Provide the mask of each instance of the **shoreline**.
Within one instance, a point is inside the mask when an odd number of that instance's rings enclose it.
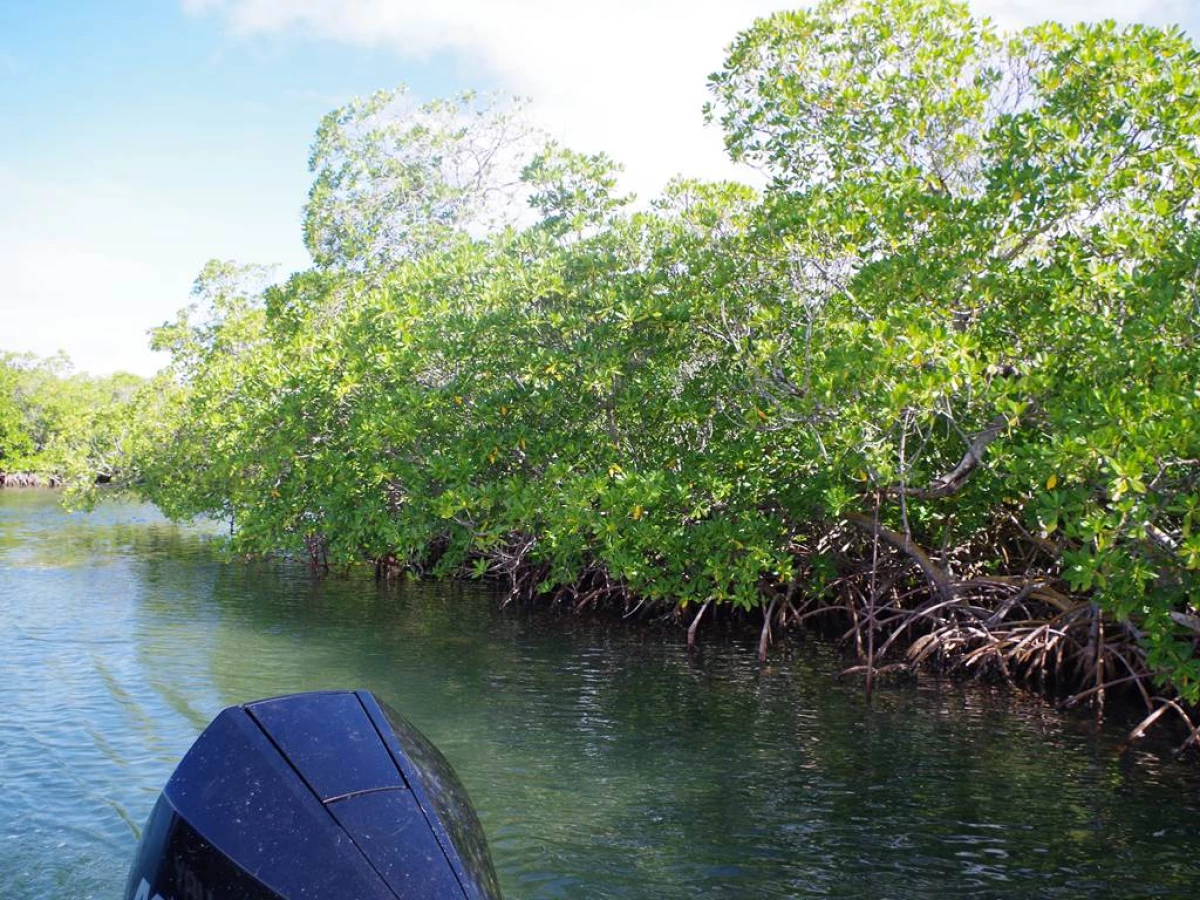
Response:
[[[1100,719],[1121,708],[1137,720],[1126,741],[1133,746],[1153,729],[1159,738],[1175,744],[1174,756],[1200,761],[1200,710],[1186,703],[1170,685],[1160,686],[1133,624],[1115,621],[1089,599],[1071,595],[1057,577],[1031,582],[999,577],[929,583],[904,552],[878,561],[873,574],[866,540],[858,552],[841,556],[838,577],[818,591],[769,587],[762,607],[743,609],[712,601],[703,604],[649,603],[593,567],[575,582],[539,590],[547,571],[532,563],[482,578],[507,596],[500,604],[555,610],[574,616],[589,615],[685,631],[688,651],[699,651],[706,631],[757,638],[757,655],[760,666],[768,663],[772,643],[812,638],[843,654],[847,663],[837,678],[861,677],[868,701],[879,682],[915,681],[922,675],[1001,687],[1037,698],[1064,712],[1086,712]],[[374,560],[376,579],[390,580],[408,573],[438,581],[476,582],[468,568],[438,574],[387,556]],[[871,594],[871,582],[890,581],[891,591]],[[330,569],[316,561],[313,570]]]
[[[62,479],[55,475],[47,475],[31,472],[0,472],[0,488],[56,488],[62,486]]]

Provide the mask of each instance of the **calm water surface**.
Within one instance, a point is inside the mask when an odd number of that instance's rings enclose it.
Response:
[[[224,706],[280,693],[323,688],[368,687],[412,719],[452,760],[480,810],[507,898],[1001,897],[1196,896],[1200,893],[1200,781],[1196,772],[1148,752],[1117,754],[1121,733],[998,694],[933,685],[885,690],[869,709],[857,687],[833,682],[839,660],[818,649],[779,650],[762,670],[750,646],[709,646],[690,660],[677,634],[497,610],[494,597],[443,585],[377,586],[367,574],[314,579],[303,566],[225,562],[203,530],[170,526],[150,507],[114,504],[88,516],[62,514],[51,491],[0,492],[0,898],[119,898],[142,821],[177,761],[210,718]]]

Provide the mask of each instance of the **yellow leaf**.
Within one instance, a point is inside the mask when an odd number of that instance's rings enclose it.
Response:
[[[766,413],[761,410],[762,409],[755,408],[755,412],[760,420],[764,422],[767,421],[767,417]]]
[[[508,412],[508,407],[505,405],[501,405],[500,410],[501,416],[506,416]]]
[[[632,510],[631,513],[633,519],[638,521],[642,517],[643,511],[643,507],[640,505],[635,505]]]
[[[455,395],[453,399],[454,403],[458,405],[462,405],[464,401],[462,395]]]
[[[526,450],[526,442],[523,437],[519,439],[518,443],[521,450]]]
[[[1052,474],[1048,479],[1046,483],[1046,489],[1051,490],[1056,486],[1058,482],[1058,478],[1056,474]]]

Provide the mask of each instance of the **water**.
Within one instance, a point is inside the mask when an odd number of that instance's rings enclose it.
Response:
[[[143,820],[175,764],[210,718],[226,705],[286,692],[321,688],[368,687],[412,719],[450,758],[476,801],[507,898],[1009,897],[1195,896],[1200,877],[1200,775],[1149,750],[1122,755],[1115,748],[1122,734],[1002,693],[940,685],[885,689],[869,708],[857,686],[833,681],[840,660],[821,648],[785,647],[760,671],[752,647],[711,643],[690,660],[677,632],[496,609],[495,599],[479,591],[444,585],[377,586],[367,573],[314,580],[303,566],[222,561],[204,530],[175,528],[147,507],[114,504],[88,516],[63,514],[52,491],[0,492],[0,898],[118,898]]]

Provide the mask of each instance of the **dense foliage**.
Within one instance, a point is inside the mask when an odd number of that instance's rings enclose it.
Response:
[[[468,99],[403,113],[389,94],[330,113],[318,134],[306,231],[318,267],[263,290],[258,272],[212,263],[196,285],[202,304],[156,335],[174,362],[141,397],[141,428],[128,460],[128,478],[172,516],[227,515],[243,549],[305,548],[318,561],[373,559],[386,566],[507,576],[518,591],[673,608],[762,610],[765,629],[824,611],[845,617],[869,664],[903,635],[915,661],[942,655],[1010,677],[1035,671],[1070,684],[1172,686],[1185,701],[1200,700],[1200,290],[1200,54],[1177,29],[1047,24],[1006,37],[950,0],[828,0],[811,11],[772,15],[739,34],[711,85],[710,118],[722,126],[731,155],[762,170],[766,189],[680,180],[642,208],[619,194],[613,161],[549,146],[531,156],[512,110]],[[482,212],[496,195],[528,197],[535,219],[482,228]]]
[[[0,477],[7,481],[19,476],[80,486],[112,478],[125,454],[124,440],[132,430],[129,403],[143,380],[126,372],[100,378],[72,372],[70,362],[62,355],[45,359],[0,352]]]

